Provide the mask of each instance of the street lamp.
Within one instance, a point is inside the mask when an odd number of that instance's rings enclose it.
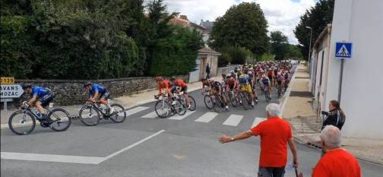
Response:
[[[311,76],[311,72],[313,65],[312,67],[311,58],[311,50],[312,38],[312,34],[313,32],[312,27],[308,26],[305,26],[305,28],[310,29],[310,39],[309,50],[308,59],[309,65],[311,69],[309,69],[309,72]]]
[[[310,56],[311,52],[311,48],[312,40],[312,35],[313,31],[311,27],[310,26],[306,26],[305,28],[310,29],[310,40],[309,49],[309,53],[308,58],[309,56],[308,60],[312,59],[311,58],[311,54]]]

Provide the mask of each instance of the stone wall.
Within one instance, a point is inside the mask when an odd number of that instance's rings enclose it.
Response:
[[[25,83],[29,83],[35,85],[46,87],[52,90],[55,94],[54,103],[58,105],[65,105],[82,104],[87,98],[87,93],[84,93],[83,88],[84,83],[88,82],[90,80],[16,80],[16,83],[22,84]],[[99,83],[105,86],[111,94],[111,98],[126,95],[137,93],[144,90],[151,89],[155,89],[157,86],[154,77],[133,77],[131,78],[110,79],[96,80],[91,80],[91,82]],[[20,99],[15,101],[17,102],[27,99],[29,97],[24,94]],[[179,76],[176,78],[180,78],[188,82],[188,76]]]

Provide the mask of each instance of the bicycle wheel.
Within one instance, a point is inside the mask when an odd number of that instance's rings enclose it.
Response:
[[[188,95],[189,100],[190,102],[190,106],[189,110],[191,111],[195,111],[196,109],[196,102],[194,98],[192,96]]]
[[[29,112],[20,110],[15,112],[10,116],[8,124],[11,131],[16,134],[19,135],[26,135],[31,133],[34,129],[36,125],[36,121],[33,115]]]
[[[111,104],[111,109],[113,109],[113,111],[110,115],[110,119],[115,123],[121,123],[125,121],[126,117],[126,112],[123,106],[122,106],[118,104]]]
[[[186,113],[187,109],[184,104],[183,104],[178,100],[173,101],[174,105],[173,103],[172,106],[175,111],[178,115],[184,115]]]
[[[241,94],[242,105],[245,110],[251,109],[252,107],[251,103],[251,99],[248,99],[251,97],[249,93],[245,92],[241,92],[240,94]]]
[[[71,123],[71,119],[68,112],[65,110],[61,108],[58,108],[51,110],[47,117],[52,121],[53,121],[50,126],[51,129],[55,131],[64,131],[68,129],[70,127]]]
[[[213,109],[214,105],[214,103],[212,97],[209,95],[205,95],[204,98],[204,103],[206,107],[210,110],[211,109]]]
[[[269,94],[270,94],[268,90],[266,91],[265,92],[265,98],[266,102],[269,102],[270,101],[270,97]]]
[[[163,100],[160,100],[156,102],[155,107],[155,111],[158,117],[163,118],[169,117],[167,116],[170,115],[171,110],[171,106],[170,105],[167,101]]]
[[[82,123],[87,126],[94,126],[98,124],[99,124],[100,118],[100,114],[98,110],[91,105],[85,105],[80,109],[79,114],[79,116]]]
[[[229,98],[230,102],[233,107],[237,107],[240,103],[239,99],[238,101],[238,96],[234,96],[236,95],[232,93],[229,93]]]
[[[215,104],[214,109],[216,112],[221,112],[225,111],[225,106],[224,101],[222,95],[218,95],[220,96],[216,96],[214,97],[215,101],[214,99],[214,106]]]

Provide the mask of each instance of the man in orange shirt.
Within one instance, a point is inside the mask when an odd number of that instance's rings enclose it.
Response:
[[[291,128],[288,122],[284,120],[279,117],[280,113],[280,108],[278,104],[272,103],[266,107],[267,116],[267,120],[260,123],[256,126],[247,131],[243,132],[232,137],[225,135],[219,138],[220,143],[225,143],[232,142],[238,140],[246,139],[252,136],[260,136],[261,140],[261,150],[260,155],[258,177],[283,177],[285,170],[285,166],[287,162],[287,143],[290,148],[293,155],[293,163],[296,168],[298,164],[296,147],[293,141]]]
[[[313,171],[312,177],[361,177],[361,171],[360,166],[358,162],[355,157],[344,149],[340,148],[341,140],[341,134],[340,130],[336,127],[332,125],[327,125],[322,131],[320,136],[323,148],[325,153],[319,161],[315,167]]]

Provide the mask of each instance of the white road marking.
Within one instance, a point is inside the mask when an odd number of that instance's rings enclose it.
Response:
[[[230,115],[227,119],[223,124],[223,125],[234,126],[238,126],[238,125],[242,119],[244,117],[241,115],[231,114],[233,115]]]
[[[64,155],[45,154],[27,153],[5,152],[1,152],[1,159],[12,160],[36,161],[49,162],[71,163],[84,164],[91,164],[96,165],[101,163],[123,152],[131,149],[155,137],[164,132],[165,132],[165,130],[161,130],[135,143],[124,148],[105,157],[80,156]]]
[[[181,116],[176,114],[176,115],[173,116],[168,119],[172,120],[182,120],[189,116],[190,115],[196,111],[188,111],[183,115]]]
[[[219,113],[213,112],[208,112],[206,113],[194,121],[198,122],[202,122],[207,123],[214,119],[218,114]]]
[[[104,161],[104,157],[100,157],[82,156],[61,155],[45,154],[25,153],[4,152],[1,152],[1,159],[17,160],[32,161],[53,162],[69,163],[90,164],[98,164]]]
[[[265,120],[266,120],[266,118],[256,117],[254,120],[254,121],[251,128],[256,126],[261,122]]]
[[[162,133],[166,131],[165,130],[161,130],[157,132],[137,142],[120,150],[109,155],[105,157],[104,161],[109,159],[123,152],[133,148],[136,146],[137,146],[151,139],[156,136],[157,136]]]
[[[152,119],[157,117],[157,115],[155,111],[154,111],[152,112],[151,112],[141,117],[142,118],[147,118]]]
[[[150,107],[145,107],[140,106],[136,107],[132,109],[126,111],[126,116],[129,116],[142,111],[147,109]]]

